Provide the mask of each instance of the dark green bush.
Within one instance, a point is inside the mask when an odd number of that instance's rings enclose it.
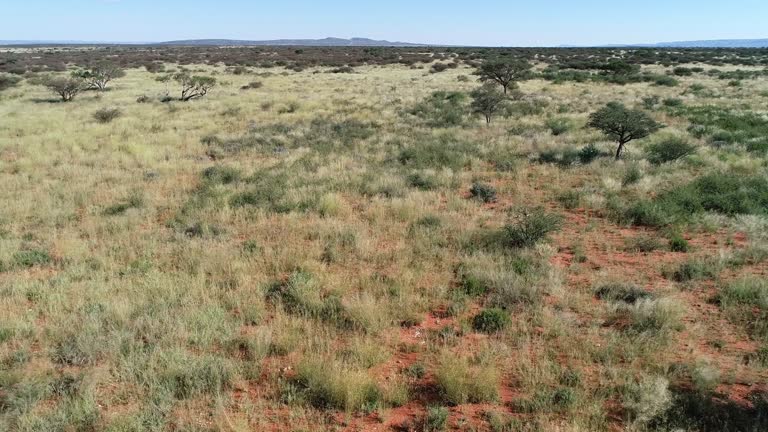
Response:
[[[507,225],[503,228],[501,236],[501,243],[507,247],[520,248],[533,246],[538,242],[546,238],[548,234],[559,229],[563,219],[558,215],[548,213],[540,208],[524,211],[520,216],[516,222]]]
[[[547,120],[546,123],[547,128],[551,131],[552,135],[557,136],[564,134],[572,129],[572,124],[569,119],[560,117],[554,117]]]
[[[230,184],[239,181],[241,177],[241,172],[237,169],[233,167],[223,166],[212,166],[204,170],[201,177],[206,181],[213,184]]]
[[[599,299],[611,301],[619,301],[630,304],[633,304],[642,299],[648,299],[653,298],[651,293],[631,284],[613,283],[607,283],[599,286],[595,291],[595,296]]]
[[[430,127],[446,127],[459,126],[464,122],[467,111],[466,103],[467,95],[461,92],[451,92],[439,91],[434,93],[408,111],[408,113],[417,117],[422,120]]]
[[[598,149],[594,144],[590,144],[579,150],[578,154],[578,158],[580,163],[586,165],[592,162],[598,158],[606,155]]]
[[[674,161],[694,153],[696,151],[696,147],[685,140],[677,137],[671,137],[648,145],[646,149],[647,159],[652,163],[657,165]]]
[[[485,203],[489,203],[497,201],[497,194],[496,189],[492,186],[488,184],[479,182],[475,182],[470,189],[470,194],[472,198],[479,200]]]
[[[508,312],[499,308],[489,308],[491,309],[486,309],[474,316],[472,323],[473,327],[476,331],[487,333],[495,333],[504,329],[511,321]]]
[[[669,245],[670,251],[675,252],[689,252],[689,244],[687,240],[678,233],[674,233],[669,239]]]

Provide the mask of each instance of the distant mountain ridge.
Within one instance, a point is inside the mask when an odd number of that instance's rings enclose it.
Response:
[[[693,41],[671,42],[658,43],[653,45],[655,47],[677,47],[700,48],[768,48],[768,39],[723,39],[721,40],[707,40]]]
[[[427,44],[412,43],[406,42],[394,42],[383,40],[375,40],[367,38],[352,38],[348,39],[331,37],[320,39],[287,39],[265,40],[258,41],[252,40],[210,39],[184,40],[170,41],[160,43],[157,45],[192,46],[326,46],[330,47],[334,46],[370,46],[393,47],[420,46],[427,46]]]
[[[210,39],[201,39],[179,40],[160,42],[123,42],[101,41],[43,40],[0,40],[0,46],[53,45],[133,45],[188,46],[296,46],[319,47],[410,47],[449,46],[444,45],[404,42],[395,42],[356,37],[347,39],[343,38],[328,37],[321,39],[286,39],[262,40]],[[595,47],[610,48],[768,48],[768,39],[722,39],[716,40],[681,41],[644,44],[573,45],[560,45],[561,48]]]

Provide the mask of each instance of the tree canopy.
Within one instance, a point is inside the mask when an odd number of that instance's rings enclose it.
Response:
[[[588,126],[600,130],[607,136],[616,141],[618,145],[615,157],[619,159],[626,143],[636,139],[644,138],[662,128],[664,126],[657,122],[644,112],[640,110],[626,108],[623,104],[616,102],[612,102],[589,116]]]

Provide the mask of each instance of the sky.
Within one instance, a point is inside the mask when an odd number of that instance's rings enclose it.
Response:
[[[343,0],[310,1],[272,0],[265,1],[227,0],[3,0],[0,40],[46,40],[136,42],[155,42],[171,40],[216,38],[257,40],[290,38],[357,37],[432,44],[498,46],[539,46],[625,44],[711,39],[751,39],[768,38],[768,0],[647,0],[641,1],[605,0],[497,0],[475,1],[433,0],[389,0],[385,1]]]

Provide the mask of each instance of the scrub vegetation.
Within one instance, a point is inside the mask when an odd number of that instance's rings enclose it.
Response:
[[[0,375],[0,431],[442,431],[768,431],[768,56],[764,50],[665,50],[405,48],[13,47],[0,50]]]

